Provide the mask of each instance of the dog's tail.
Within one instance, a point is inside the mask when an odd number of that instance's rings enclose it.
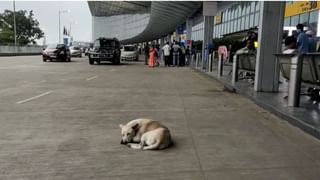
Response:
[[[140,144],[130,143],[128,143],[127,146],[133,149],[141,149],[142,148]]]

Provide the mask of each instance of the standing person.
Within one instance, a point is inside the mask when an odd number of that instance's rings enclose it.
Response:
[[[178,64],[179,58],[179,54],[180,46],[176,43],[178,42],[175,42],[172,48],[173,48],[173,66],[176,66]]]
[[[149,66],[150,68],[154,68],[156,65],[157,51],[154,44],[153,46],[152,44],[152,46],[149,51]]]
[[[313,31],[309,30],[306,32],[306,34],[308,37],[308,52],[316,52],[317,42],[317,38],[314,37],[314,35]]]
[[[169,62],[169,66],[173,66],[173,45],[171,42],[170,47],[170,55]]]
[[[179,52],[180,55],[179,60],[179,64],[177,65],[181,66],[184,66],[185,64],[185,49],[184,44],[181,44],[180,53]]]
[[[157,53],[155,54],[157,54],[156,65],[158,67],[162,64],[160,63],[161,61],[162,52],[161,51],[159,43],[158,45],[157,43],[156,48]]]
[[[170,61],[169,63],[170,59],[170,51],[171,49],[169,45],[169,42],[167,42],[162,48],[164,56],[165,66],[166,67],[168,67],[170,64],[169,65]]]
[[[148,65],[149,53],[149,46],[147,42],[144,49],[145,59],[145,65]]]
[[[298,53],[303,54],[303,53],[307,53],[309,49],[309,45],[308,38],[304,31],[303,32],[304,26],[303,24],[300,24],[296,25],[296,26],[298,34],[297,41],[297,45]]]
[[[187,53],[185,53],[186,57],[186,65],[189,65],[190,61],[190,57],[191,55],[190,50],[188,45],[185,52]]]

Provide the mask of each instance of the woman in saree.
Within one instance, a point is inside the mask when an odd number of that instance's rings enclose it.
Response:
[[[149,63],[148,63],[150,68],[154,68],[156,65],[157,53],[157,49],[156,51],[155,45],[152,45],[152,46],[149,51]]]

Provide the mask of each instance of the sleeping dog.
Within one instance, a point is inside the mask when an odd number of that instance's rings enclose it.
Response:
[[[167,147],[171,144],[171,136],[168,128],[165,126],[154,120],[148,119],[136,119],[131,121],[125,125],[120,124],[122,138],[121,140],[121,144],[125,144],[129,147],[135,149],[150,150],[163,149]]]

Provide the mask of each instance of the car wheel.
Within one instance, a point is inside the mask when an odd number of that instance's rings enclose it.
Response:
[[[46,60],[47,59],[43,58],[43,62],[46,62]]]
[[[90,58],[89,59],[89,64],[92,65],[94,64],[94,60]]]
[[[69,57],[68,60],[68,62],[71,62],[71,57]]]
[[[114,63],[115,65],[119,65],[120,63],[120,58],[116,58],[115,60],[114,58]]]
[[[82,54],[80,54],[79,56],[81,59],[82,55]]]
[[[100,64],[100,60],[95,61],[98,63],[96,64]]]

